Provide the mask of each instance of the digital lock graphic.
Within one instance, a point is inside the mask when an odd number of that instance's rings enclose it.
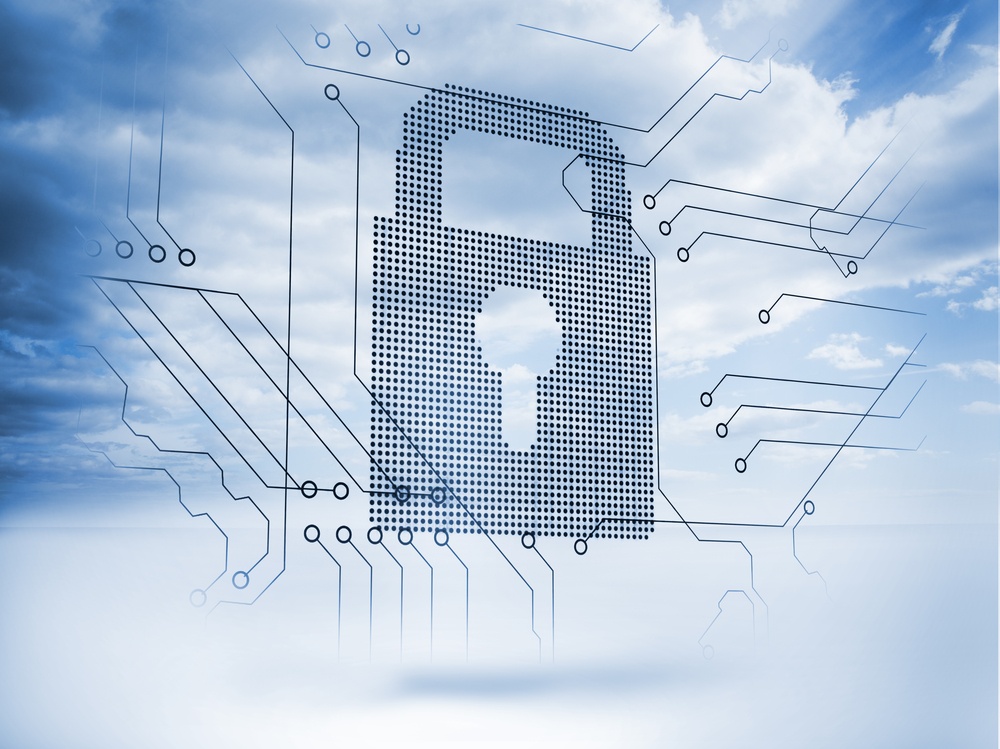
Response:
[[[655,487],[655,367],[653,265],[650,255],[633,250],[624,158],[605,130],[583,112],[451,85],[425,95],[403,118],[403,144],[397,155],[395,216],[374,219],[371,457],[371,521],[391,531],[643,539],[653,530],[653,498]],[[579,158],[591,173],[591,202],[580,206],[579,219],[593,224],[590,247],[539,240],[512,226],[505,234],[446,224],[442,211],[448,143],[463,130],[488,149],[491,139],[514,139],[518,149],[565,149],[568,163]],[[561,329],[561,345],[550,370],[538,373],[533,442],[514,445],[504,432],[505,390],[504,376],[487,361],[477,338],[476,321],[490,299],[513,288],[546,301]]]

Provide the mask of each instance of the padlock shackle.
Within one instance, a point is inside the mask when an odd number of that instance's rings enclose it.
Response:
[[[440,224],[442,220],[443,153],[451,136],[463,129],[494,137],[504,137],[565,149],[573,155],[566,168],[581,158],[591,171],[592,194],[589,204],[570,195],[584,213],[591,213],[594,248],[631,246],[631,199],[625,183],[625,164],[623,156],[606,131],[582,112],[477,90],[447,85],[445,89],[429,91],[402,117],[403,144],[397,155],[396,216],[425,224]]]

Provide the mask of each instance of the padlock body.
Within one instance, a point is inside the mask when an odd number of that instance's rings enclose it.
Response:
[[[404,148],[400,150],[397,216],[376,218],[374,228],[372,363],[371,522],[389,531],[399,530],[581,537],[646,538],[652,529],[655,476],[655,391],[653,269],[650,255],[632,251],[623,161],[605,133],[577,113],[461,90],[427,98],[404,119]],[[486,148],[490,137],[520,137],[567,150],[567,163],[577,154],[594,167],[594,192],[580,218],[593,224],[594,246],[580,247],[441,224],[442,149],[459,126],[482,131]],[[539,376],[537,434],[530,451],[509,450],[502,436],[503,400],[502,376],[484,360],[476,339],[475,321],[489,295],[502,286],[521,287],[542,295],[551,303],[562,332],[562,347],[551,370]]]

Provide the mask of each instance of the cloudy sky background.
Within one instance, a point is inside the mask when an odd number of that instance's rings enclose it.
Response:
[[[996,745],[998,381],[997,322],[997,8],[990,2],[912,4],[751,0],[696,3],[319,4],[47,3],[8,1],[1,9],[0,135],[3,205],[0,551],[8,577],[2,611],[3,731],[20,746],[246,745],[384,742],[387,735],[417,745],[480,738],[525,745],[980,746]],[[524,591],[488,548],[454,545],[474,570],[472,588],[496,593],[474,622],[473,667],[444,668],[462,657],[460,575],[447,557],[432,557],[438,570],[438,667],[426,667],[423,588],[409,590],[406,670],[367,668],[367,568],[343,546],[346,604],[338,662],[334,567],[300,529],[350,524],[361,543],[366,501],[291,498],[285,538],[283,495],[262,484],[153,357],[99,290],[148,325],[141,301],[120,283],[93,284],[91,274],[238,292],[282,342],[286,326],[291,130],[295,132],[292,349],[303,372],[355,432],[366,435],[369,401],[353,378],[355,216],[364,300],[372,217],[390,214],[401,116],[423,92],[397,83],[463,85],[585,111],[600,121],[647,129],[721,54],[747,60],[764,44],[751,64],[726,59],[651,133],[608,128],[628,159],[645,164],[712,93],[740,96],[771,83],[740,101],[715,98],[647,168],[628,170],[635,228],[657,259],[660,486],[687,520],[781,525],[807,495],[817,509],[797,528],[793,554],[791,529],[722,528],[703,537],[745,544],[698,543],[682,528],[663,526],[646,545],[593,547],[584,558],[551,541],[538,544],[557,572],[557,667],[539,670]],[[557,181],[565,156],[463,138],[446,155],[445,221],[586,244],[588,226]],[[232,416],[222,427],[269,484],[282,482],[272,451],[283,448],[285,403],[193,294],[150,289],[144,295],[264,438],[256,443]],[[706,231],[802,245],[807,233],[686,209],[664,237],[657,227],[687,203],[799,222],[812,211],[670,186],[648,212],[640,199],[674,179],[899,218],[849,279],[824,255],[702,236],[683,265],[675,253]],[[873,412],[905,417],[866,421],[853,442],[920,451],[843,450],[813,490],[834,448],[760,444],[741,476],[732,467],[760,439],[841,442],[858,419],[743,408],[722,441],[714,429],[744,403],[864,413],[873,391],[725,380],[707,410],[697,399],[730,372],[882,388],[927,335]],[[364,479],[368,465],[301,375],[294,377],[302,409],[352,473]],[[293,471],[348,481],[297,419],[292,427]],[[284,380],[283,358],[237,307],[217,304],[276,380]],[[882,229],[862,224],[851,236],[818,233],[833,250],[863,255]],[[783,298],[765,326],[756,317],[785,293],[921,312],[919,316]],[[398,661],[397,634],[383,615],[372,638],[376,661]],[[516,544],[506,548],[547,601],[546,569]],[[258,603],[204,611],[187,604],[191,589],[207,587],[229,561],[208,599]],[[110,366],[129,384],[128,423],[165,449],[212,453],[206,457],[159,453],[120,422],[124,387]],[[655,28],[633,53],[519,27],[522,23],[629,48]],[[233,589],[229,575],[262,559],[245,590]],[[150,263],[141,233],[168,249],[163,264]],[[397,573],[387,555],[371,555],[381,582]],[[386,540],[417,582],[421,562]],[[198,394],[214,416],[226,410],[204,384]],[[533,319],[512,315],[506,325],[527,338]],[[186,269],[166,232],[198,256]],[[379,25],[412,59],[401,67]],[[228,558],[220,534],[200,513],[208,511],[229,536]],[[385,612],[399,589],[372,592]],[[309,62],[370,77],[305,67],[291,45]],[[373,51],[362,59],[346,26]],[[131,258],[116,256],[117,240],[133,244]],[[820,215],[818,227],[839,229],[835,217]],[[658,518],[677,518],[661,501]]]

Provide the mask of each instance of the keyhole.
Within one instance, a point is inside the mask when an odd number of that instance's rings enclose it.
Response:
[[[503,438],[510,450],[529,451],[537,439],[538,406],[537,401],[539,377],[550,372],[562,347],[562,330],[557,321],[554,306],[537,290],[502,286],[489,294],[484,302],[483,311],[475,317],[476,333],[484,359],[490,368],[501,372],[501,426]]]

